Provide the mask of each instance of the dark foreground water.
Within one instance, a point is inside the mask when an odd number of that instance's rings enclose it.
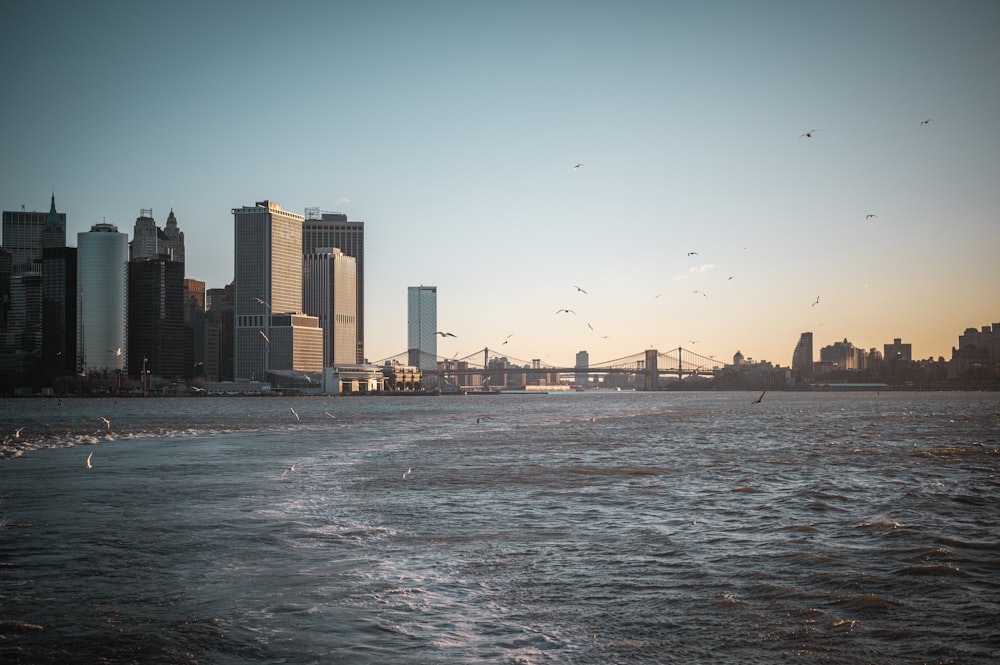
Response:
[[[95,400],[9,400],[0,403],[4,444],[0,468],[0,662],[5,663],[881,663],[994,663],[1000,654],[1000,394],[768,393],[759,405],[755,393],[639,393],[411,398],[238,398]]]

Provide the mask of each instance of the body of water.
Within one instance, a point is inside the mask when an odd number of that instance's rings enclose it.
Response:
[[[669,392],[429,397],[318,398],[24,399],[0,401],[0,663],[776,663],[994,663],[1000,656],[1000,395],[993,393],[766,393],[700,393]]]

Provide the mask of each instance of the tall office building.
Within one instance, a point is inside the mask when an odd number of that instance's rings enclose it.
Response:
[[[813,333],[809,332],[804,332],[797,343],[793,353],[792,364],[791,368],[794,376],[798,380],[812,378],[814,374],[813,367],[814,358],[813,351]]]
[[[234,328],[233,373],[236,380],[267,380],[267,373],[273,370],[322,371],[322,333],[315,318],[302,315],[302,239],[303,217],[281,209],[277,203],[265,200],[250,207],[234,208]]]
[[[173,209],[171,207],[163,233],[165,239],[162,244],[161,253],[165,253],[170,255],[173,261],[185,263],[184,233],[179,229]]]
[[[205,294],[206,310],[204,317],[205,356],[204,374],[209,381],[233,381],[233,338],[234,328],[233,305],[233,283],[223,288],[207,289]]]
[[[205,282],[189,278],[184,278],[184,306],[185,374],[185,378],[191,378],[204,375],[205,349]]]
[[[86,373],[97,371],[127,369],[128,340],[127,335],[128,236],[110,224],[103,223],[92,226],[91,231],[78,233],[77,261],[77,370]]]
[[[437,369],[437,326],[436,311],[437,289],[433,286],[408,287],[408,364],[424,371]]]
[[[65,236],[66,214],[56,212],[54,193],[51,198],[50,210],[46,213],[34,211],[3,211],[2,220],[2,239],[3,247],[10,251],[12,263],[11,271],[14,276],[29,272],[41,272],[41,265],[44,247],[65,247]]]
[[[314,254],[321,248],[339,248],[344,255],[356,258],[356,341],[357,349],[354,362],[359,364],[365,362],[364,334],[364,222],[348,221],[346,214],[322,212],[317,208],[307,208],[303,228],[303,240],[302,255]]]
[[[54,374],[71,373],[75,372],[77,333],[77,247],[44,247],[43,252],[42,291],[42,343],[43,363],[46,370]]]
[[[130,375],[140,378],[143,371],[148,371],[151,375],[175,380],[185,375],[184,312],[184,264],[161,257],[132,259],[128,265],[128,354],[127,365]]]
[[[577,353],[575,359],[575,368],[588,369],[589,367],[589,354],[586,350],[582,350]],[[575,375],[574,380],[577,385],[583,386],[588,384],[589,380],[589,374],[586,372],[577,372]]]
[[[303,259],[303,309],[305,313],[317,317],[323,332],[323,366],[357,364],[357,291],[356,286],[357,262],[355,258],[344,254],[337,248],[320,248],[314,253],[306,254]]]

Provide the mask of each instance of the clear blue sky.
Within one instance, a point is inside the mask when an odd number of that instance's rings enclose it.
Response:
[[[232,280],[232,208],[267,198],[297,213],[312,205],[366,222],[367,354],[374,361],[406,350],[406,287],[421,284],[438,286],[439,327],[457,334],[438,343],[447,357],[501,344],[512,357],[572,365],[575,352],[586,348],[593,362],[680,345],[729,361],[735,352],[787,366],[800,332],[813,331],[817,348],[846,338],[865,349],[903,338],[919,358],[949,356],[962,330],[1000,321],[1000,39],[1000,2],[269,2],[71,3],[38,1],[6,8],[0,58],[3,105],[0,207],[46,210],[53,190],[71,237],[105,219],[130,234],[139,209],[151,208],[162,226],[172,206],[186,238],[188,276],[219,288]]]

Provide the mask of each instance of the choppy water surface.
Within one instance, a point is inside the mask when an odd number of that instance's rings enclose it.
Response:
[[[0,468],[0,661],[7,663],[694,663],[993,663],[1000,651],[1000,394],[770,393],[757,405],[750,393],[645,393],[413,398],[238,398],[95,400],[10,400],[0,403],[4,444]]]

